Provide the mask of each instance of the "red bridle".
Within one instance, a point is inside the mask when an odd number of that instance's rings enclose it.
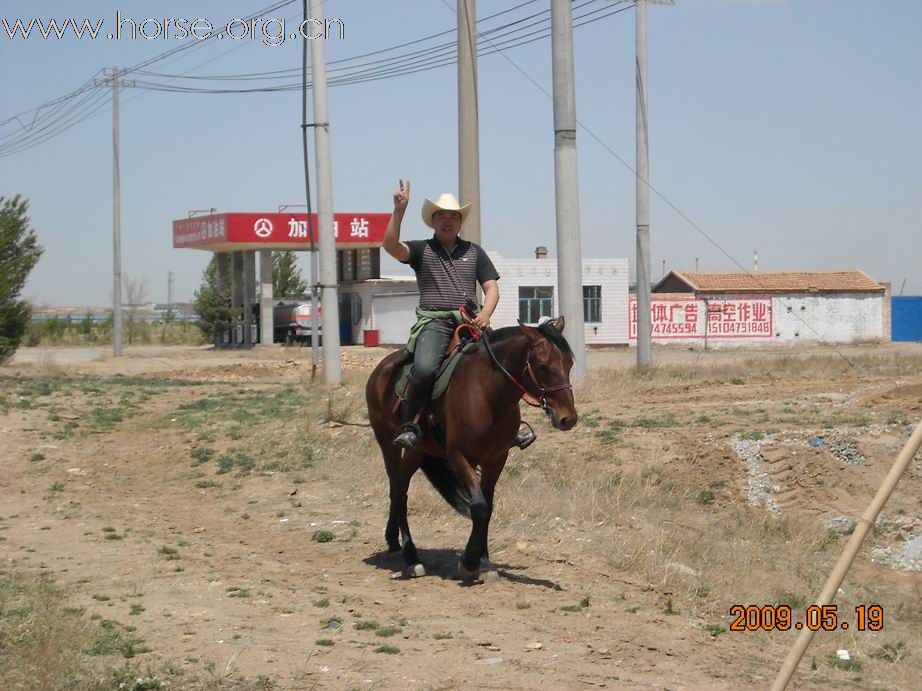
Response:
[[[526,372],[531,378],[540,393],[540,399],[536,399],[533,395],[528,392],[523,385],[510,374],[505,372],[510,379],[522,393],[522,399],[528,404],[534,407],[540,407],[546,412],[548,411],[547,396],[548,393],[562,390],[572,390],[572,386],[568,383],[549,387],[544,387],[540,382],[535,374],[530,361],[532,350],[534,347],[547,340],[545,336],[539,339],[531,342],[526,357],[526,362],[523,372],[523,376]]]

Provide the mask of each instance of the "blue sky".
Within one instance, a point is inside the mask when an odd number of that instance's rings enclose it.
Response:
[[[714,270],[736,270],[724,251],[748,269],[758,248],[760,270],[859,268],[907,293],[922,294],[918,260],[922,222],[922,98],[918,77],[922,70],[922,3],[912,0],[872,3],[847,0],[681,0],[674,6],[648,6],[651,184],[720,245],[720,250],[654,194],[652,198],[652,274],[658,279],[662,268]],[[175,298],[190,299],[209,255],[171,247],[171,222],[191,209],[272,210],[283,203],[303,203],[299,92],[231,95],[174,94],[125,89],[121,101],[123,271],[146,281],[150,299],[166,300],[167,271],[175,272]],[[422,200],[457,187],[456,68],[451,67],[329,90],[335,208],[341,211],[390,212],[392,190],[400,177],[412,179],[413,193],[404,238],[427,236],[418,214]],[[32,222],[46,251],[25,290],[39,304],[105,306],[111,299],[111,114],[109,108],[42,145],[0,159],[0,195],[22,194],[30,199]],[[487,55],[480,60],[482,244],[507,256],[530,256],[535,245],[555,246],[552,102],[501,55]],[[178,45],[180,41],[9,39],[0,32],[1,121],[73,90],[106,65],[130,66]],[[629,10],[575,30],[577,114],[582,123],[629,164],[634,162],[634,12]],[[578,134],[582,249],[586,257],[627,257],[634,264],[634,175],[582,129]],[[323,14],[343,21],[346,39],[326,41],[327,61],[357,56],[454,28],[454,0],[397,1],[329,0]],[[110,29],[118,9],[123,16],[205,18],[217,25],[269,5],[269,0],[186,3],[175,2],[67,3],[40,1],[4,1],[3,18],[102,18]],[[295,40],[271,48],[258,41],[210,42],[150,68],[167,74],[214,75],[299,67],[301,51]],[[506,51],[508,58],[551,91],[550,39]],[[479,1],[480,18],[521,3]],[[543,0],[504,15],[505,22],[545,9]],[[293,18],[301,12],[299,1],[267,16]],[[17,123],[0,126],[1,138],[19,136]]]

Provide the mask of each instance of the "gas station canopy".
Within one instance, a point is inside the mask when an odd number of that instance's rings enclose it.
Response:
[[[311,246],[307,213],[228,212],[173,220],[173,248],[188,248],[219,252],[228,252],[254,250],[309,250]],[[372,248],[381,247],[390,213],[335,213],[334,218],[334,229],[337,250]],[[318,232],[317,215],[312,214],[312,225],[315,241]]]

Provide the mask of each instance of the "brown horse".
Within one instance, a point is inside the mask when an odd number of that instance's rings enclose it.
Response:
[[[385,534],[389,554],[403,549],[404,576],[421,576],[425,574],[409,530],[407,515],[407,492],[412,475],[421,468],[434,487],[451,506],[472,521],[472,531],[459,565],[462,581],[471,582],[480,578],[481,559],[488,559],[488,530],[496,485],[520,425],[519,400],[525,392],[539,402],[555,428],[568,431],[578,422],[569,376],[574,354],[563,336],[563,316],[534,328],[524,325],[499,329],[486,336],[489,340],[461,357],[445,395],[429,404],[420,447],[404,451],[391,443],[399,421],[396,411],[395,381],[403,351],[398,351],[385,357],[371,374],[365,388],[369,419],[383,456],[389,480],[390,509]]]

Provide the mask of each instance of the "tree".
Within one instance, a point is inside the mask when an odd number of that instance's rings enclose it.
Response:
[[[302,277],[301,272],[296,263],[296,256],[294,251],[279,251],[272,254],[273,294],[277,297],[299,297],[308,292],[308,284]]]
[[[31,229],[27,214],[28,202],[18,194],[11,199],[0,197],[0,363],[6,361],[18,348],[31,316],[31,309],[27,301],[20,299],[20,294],[28,276],[43,252],[43,248],[38,244],[35,232]]]
[[[79,323],[79,332],[87,341],[92,334],[94,322],[92,312],[89,309]]]
[[[124,274],[123,279],[123,289],[128,308],[127,312],[128,342],[130,346],[137,337],[139,328],[138,319],[139,312],[146,299],[147,293],[147,286],[144,280]]]
[[[195,311],[199,317],[197,324],[207,339],[212,342],[217,342],[219,335],[229,329],[232,313],[229,271],[224,271],[225,281],[218,282],[217,261],[220,255],[215,255],[203,271],[202,282],[199,289],[195,292],[193,305]],[[225,262],[225,267],[229,269],[228,256],[224,255],[219,258]]]

